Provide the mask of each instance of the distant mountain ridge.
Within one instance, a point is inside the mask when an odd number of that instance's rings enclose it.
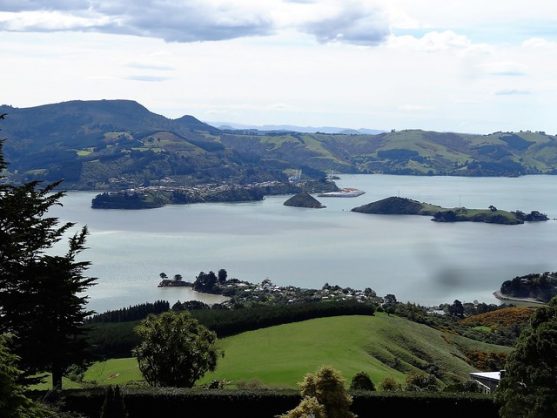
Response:
[[[373,135],[385,132],[384,130],[371,129],[363,128],[357,129],[327,126],[315,127],[309,126],[287,125],[283,124],[279,125],[259,125],[241,124],[229,122],[205,122],[222,130],[253,130],[265,132],[286,132],[309,133],[345,134],[369,134]]]
[[[305,177],[316,179],[323,178],[327,172],[346,173],[374,173],[420,175],[501,176],[517,176],[527,174],[557,174],[557,137],[541,132],[497,132],[485,135],[409,130],[364,134],[351,132],[339,133],[308,133],[285,130],[267,131],[249,129],[239,130],[222,130],[187,115],[177,119],[170,119],[151,112],[139,103],[128,100],[106,100],[84,101],[78,100],[26,108],[0,106],[0,112],[8,115],[0,125],[1,137],[6,138],[5,149],[11,177],[17,181],[32,179],[55,180],[65,178],[64,187],[87,190],[103,190],[158,185],[214,183],[249,183],[276,180],[285,182],[300,169]]]

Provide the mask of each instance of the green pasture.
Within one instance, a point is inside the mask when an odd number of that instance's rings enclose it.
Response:
[[[220,340],[219,347],[225,354],[219,359],[216,371],[207,374],[198,384],[204,384],[214,379],[221,379],[233,386],[255,380],[265,385],[276,387],[295,387],[305,374],[316,370],[323,365],[330,365],[340,370],[347,380],[360,370],[366,371],[375,383],[379,383],[388,376],[402,383],[408,373],[423,370],[433,366],[441,370],[443,381],[466,380],[469,372],[475,371],[465,360],[465,352],[470,350],[487,351],[507,351],[507,348],[474,341],[463,337],[444,333],[426,326],[398,317],[379,313],[374,316],[343,316],[317,319],[277,326],[247,332]],[[135,358],[120,358],[94,363],[85,373],[82,385],[141,384],[142,378]],[[65,388],[80,386],[65,379]],[[47,388],[46,383],[36,388]]]

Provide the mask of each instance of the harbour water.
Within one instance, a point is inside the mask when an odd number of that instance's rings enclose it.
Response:
[[[379,295],[394,293],[399,300],[431,305],[455,300],[497,302],[492,293],[503,281],[522,274],[557,270],[557,176],[529,176],[514,178],[423,177],[378,175],[342,175],[337,184],[341,187],[355,187],[367,193],[355,198],[318,198],[328,208],[308,209],[282,206],[287,196],[266,197],[262,202],[173,205],[151,210],[92,210],[90,204],[95,192],[69,192],[63,202],[64,206],[53,209],[51,213],[63,220],[89,226],[91,234],[82,258],[93,262],[89,274],[98,278],[98,284],[89,290],[90,307],[99,312],[106,310],[159,299],[168,300],[171,304],[178,300],[196,299],[211,303],[221,300],[219,296],[199,294],[184,288],[157,288],[160,271],[172,276],[178,273],[191,282],[199,272],[225,268],[230,276],[258,283],[267,277],[277,284],[319,288],[325,283],[356,288],[372,287]],[[428,217],[371,215],[350,212],[351,208],[390,196],[402,196],[447,207],[487,208],[490,204],[505,210],[542,211],[552,219],[547,222],[511,226],[474,223],[434,223]],[[55,250],[63,251],[63,242]]]

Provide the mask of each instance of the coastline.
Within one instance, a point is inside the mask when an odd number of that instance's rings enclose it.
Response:
[[[521,298],[504,295],[499,291],[497,291],[493,292],[493,294],[497,299],[503,302],[509,301],[510,302],[516,302],[529,305],[542,306],[546,305],[546,303],[530,298]]]

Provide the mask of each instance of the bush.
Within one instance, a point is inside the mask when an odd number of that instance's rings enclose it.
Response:
[[[236,384],[237,388],[241,390],[249,390],[262,389],[266,387],[266,385],[260,380],[256,378],[252,378],[254,379],[236,381]]]
[[[411,373],[406,378],[405,390],[413,392],[423,392],[421,391],[430,392],[435,392],[439,391],[439,387],[436,380],[435,376],[429,374],[417,373],[419,374]]]
[[[355,390],[376,391],[375,386],[367,373],[362,371],[356,374],[352,379],[350,389]]]
[[[381,382],[380,387],[381,391],[386,392],[394,392],[401,391],[402,389],[401,385],[394,380],[394,379],[390,377],[387,377]]]
[[[447,386],[443,389],[443,392],[470,393],[484,393],[483,389],[477,381],[470,380],[463,383],[462,382],[458,383],[454,383]]]
[[[304,381],[300,384],[301,388],[302,402],[294,409],[286,413],[282,418],[302,418],[309,415],[306,413],[313,413],[316,417],[343,418],[357,418],[350,410],[352,402],[352,398],[346,391],[344,384],[344,380],[338,371],[331,367],[325,366],[318,370],[316,374],[309,373],[305,376]]]

